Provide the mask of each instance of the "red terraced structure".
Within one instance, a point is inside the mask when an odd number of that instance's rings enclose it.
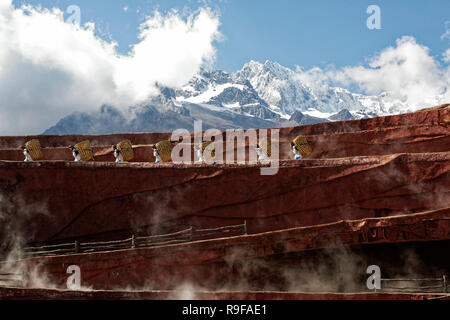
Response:
[[[53,286],[64,288],[67,265],[76,264],[82,268],[84,285],[100,290],[120,288],[119,297],[168,298],[179,285],[187,282],[199,288],[216,292],[216,297],[265,297],[347,299],[346,292],[365,299],[417,298],[421,295],[365,294],[365,267],[374,261],[381,264],[388,278],[406,274],[405,263],[410,264],[409,275],[440,276],[450,273],[450,261],[444,253],[450,242],[450,106],[442,106],[402,115],[280,129],[280,161],[278,173],[272,176],[260,175],[261,164],[153,164],[151,146],[160,140],[171,138],[169,133],[119,134],[112,135],[0,137],[0,185],[2,192],[0,234],[3,255],[17,245],[16,235],[29,245],[55,244],[73,241],[106,241],[124,239],[134,234],[139,236],[168,233],[189,228],[208,228],[247,223],[248,236],[212,239],[173,245],[61,256],[29,258],[13,265],[3,263],[0,269],[27,270],[27,274],[34,274],[38,265]],[[87,139],[93,144],[95,162],[73,164],[69,145]],[[134,143],[135,162],[115,165],[111,145],[126,138]],[[300,134],[305,135],[314,152],[302,161],[284,160],[290,157],[289,142]],[[43,147],[44,161],[25,163],[19,147],[32,138],[38,138]],[[31,291],[17,289],[17,297],[54,294],[69,298],[75,296],[64,291]],[[105,293],[88,293],[85,297],[108,298],[112,295]],[[142,295],[123,292],[124,288],[146,290]],[[303,294],[299,292],[330,291],[336,294]],[[13,289],[2,290],[10,298]],[[324,277],[315,283],[310,282],[316,276]],[[170,290],[160,296],[155,290]]]

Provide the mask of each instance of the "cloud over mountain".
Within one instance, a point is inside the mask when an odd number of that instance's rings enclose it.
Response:
[[[414,37],[406,36],[397,39],[395,46],[388,47],[369,59],[367,66],[350,66],[339,69],[333,69],[323,70],[319,68],[315,68],[305,71],[298,67],[298,77],[307,83],[321,85],[332,83],[335,85],[356,86],[366,94],[373,95],[386,94],[385,102],[398,100],[408,106],[410,112],[427,106],[434,105],[450,101],[450,79],[449,52],[444,53],[443,65],[431,54],[429,48],[418,43]],[[395,112],[405,112],[409,110],[391,110]]]
[[[105,41],[95,35],[95,27],[93,23],[87,23],[82,26],[66,23],[63,18],[63,12],[58,9],[44,9],[27,5],[17,8],[12,5],[11,0],[1,0],[0,8],[0,134],[21,134],[39,132],[65,115],[75,110],[82,111],[94,110],[104,103],[121,107],[132,105],[158,93],[157,86],[177,87],[186,83],[199,71],[201,66],[214,60],[216,52],[213,42],[220,37],[218,17],[208,9],[200,9],[197,13],[184,17],[174,11],[164,16],[156,12],[141,24],[137,42],[126,55],[117,54],[117,43]]]

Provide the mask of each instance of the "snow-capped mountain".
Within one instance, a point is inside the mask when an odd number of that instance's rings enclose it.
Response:
[[[327,86],[309,86],[301,80],[296,72],[277,63],[268,61],[263,63],[251,61],[233,75],[219,70],[209,71],[203,70],[195,76],[183,87],[178,89],[160,88],[160,94],[139,105],[130,107],[120,111],[110,106],[102,106],[99,111],[91,113],[74,113],[62,119],[54,126],[45,131],[44,134],[128,132],[149,131],[168,131],[180,128],[193,130],[193,120],[203,120],[203,129],[214,128],[218,129],[241,128],[261,128],[309,124],[328,121],[350,120],[357,118],[370,117],[403,112],[407,112],[401,102],[386,103],[386,94],[378,96],[369,96],[351,92],[344,88]]]
[[[291,115],[296,111],[300,111],[307,114],[321,118],[327,118],[345,109],[349,111],[357,118],[366,116],[383,115],[389,112],[385,110],[381,97],[375,96],[368,96],[353,93],[343,88],[323,85],[319,86],[309,86],[300,79],[298,73],[275,62],[267,61],[263,64],[255,61],[251,61],[233,76],[238,79],[247,79],[262,98],[269,104],[271,109],[276,112],[287,115]]]
[[[280,117],[270,110],[269,106],[258,94],[247,79],[237,79],[222,71],[217,70],[211,72],[203,71],[192,79],[186,86],[176,91],[176,100],[180,105],[185,103],[210,105],[225,109],[252,117],[257,117],[263,119],[276,119]]]

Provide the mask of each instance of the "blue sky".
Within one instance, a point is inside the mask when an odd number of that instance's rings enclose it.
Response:
[[[152,0],[14,0],[15,7],[24,4],[40,4],[44,7],[57,7],[64,10],[71,5],[78,5],[81,9],[81,22],[95,22],[98,33],[105,39],[111,38],[118,42],[120,52],[126,53],[130,45],[136,43],[139,24],[156,9],[163,13],[173,9],[185,12],[207,5],[219,13],[221,24],[220,30],[224,37],[223,41],[216,44],[217,50],[216,67],[231,72],[235,71],[251,59],[259,61],[272,60],[291,68],[297,65],[307,68],[315,66],[323,67],[331,64],[339,68],[348,65],[356,65],[385,48],[395,44],[395,40],[405,35],[415,36],[417,42],[430,48],[430,55],[434,56],[438,61],[442,59],[442,54],[449,46],[449,39],[440,39],[445,32],[445,22],[450,20],[450,0],[419,1],[403,0],[376,1],[354,0],[317,0],[313,1],[283,0],[224,0],[220,1],[174,0],[156,1]],[[367,15],[366,8],[372,4],[378,5],[381,10],[381,30],[369,30],[366,26]],[[125,12],[124,7],[129,7]]]

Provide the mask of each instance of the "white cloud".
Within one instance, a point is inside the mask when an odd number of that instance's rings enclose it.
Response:
[[[429,48],[417,43],[414,37],[407,36],[397,39],[395,46],[385,48],[380,53],[369,59],[367,66],[350,66],[339,69],[331,68],[324,70],[317,68],[304,71],[300,68],[297,69],[300,78],[311,85],[321,85],[325,84],[342,85],[348,87],[357,86],[366,94],[376,95],[386,92],[388,101],[400,100],[403,104],[407,105],[409,110],[415,110],[441,103],[450,102],[450,79],[449,66],[441,65],[437,59],[430,55]],[[444,63],[450,63],[450,52],[448,49],[443,58]]]
[[[445,24],[445,33],[441,35],[441,40],[448,39],[446,40],[450,40],[450,21],[446,21]]]
[[[447,49],[443,54],[443,58],[444,62],[449,63],[450,63],[450,49]]]
[[[129,6],[125,6],[124,8],[123,6],[123,11],[126,12],[127,12],[129,8],[127,7]]]
[[[214,60],[216,52],[213,42],[221,36],[218,30],[220,24],[219,19],[209,9],[200,9],[197,13],[184,18],[174,12],[164,16],[156,12],[141,25],[138,37],[139,41],[126,56],[118,54],[116,49],[117,43],[104,41],[94,35],[94,23],[86,24],[82,27],[63,22],[63,11],[56,9],[51,10],[25,6],[15,9],[9,0],[0,0],[0,135],[40,133],[65,115],[76,110],[83,111],[96,110],[101,104],[106,103],[122,107],[137,103],[157,93],[156,83],[171,87],[183,86],[205,63],[210,63]]]

